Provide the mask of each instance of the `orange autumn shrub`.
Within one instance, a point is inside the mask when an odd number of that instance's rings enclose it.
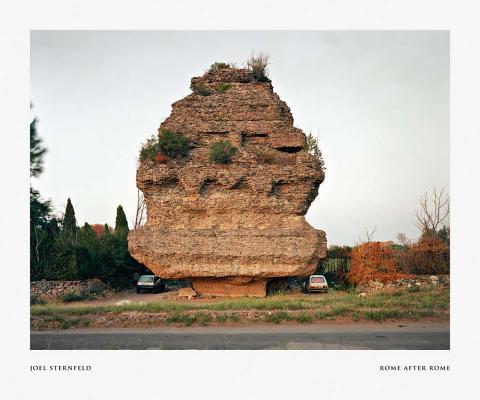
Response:
[[[347,279],[350,283],[355,284],[366,283],[372,281],[379,281],[383,283],[395,281],[400,278],[405,278],[410,276],[399,271],[396,258],[396,252],[392,247],[391,243],[370,242],[359,245],[352,249],[351,258],[351,270],[347,275]]]
[[[429,235],[421,238],[405,252],[400,255],[399,260],[400,269],[403,271],[420,275],[428,275],[449,274],[450,270],[450,250],[448,244],[447,244],[433,235]]]

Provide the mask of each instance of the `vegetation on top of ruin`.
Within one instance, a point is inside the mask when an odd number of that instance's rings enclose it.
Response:
[[[142,144],[140,150],[139,154],[139,158],[140,162],[147,161],[147,160],[152,161],[154,161],[157,153],[158,153],[158,140],[156,136],[152,134],[147,140],[146,142]]]
[[[158,136],[152,135],[141,147],[139,157],[140,162],[147,161],[154,161],[165,162],[169,156],[171,158],[187,157],[190,150],[190,144],[187,138],[183,134],[174,132],[167,130],[161,130]]]
[[[227,91],[232,85],[230,83],[226,83],[222,82],[218,84],[216,88],[219,93],[223,93]]]
[[[182,157],[187,157],[189,153],[190,149],[190,145],[189,141],[183,134],[166,130],[161,130],[158,136],[158,151],[169,157],[175,158]]]
[[[259,82],[270,82],[268,75],[269,56],[262,53],[257,56],[256,57],[253,53],[250,58],[247,62],[247,67],[252,73],[255,80]]]
[[[191,84],[190,89],[194,92],[192,93],[198,94],[204,96],[208,96],[214,93],[214,90],[210,88],[203,82],[196,82]]]
[[[207,86],[204,82],[195,82],[191,84],[190,89],[196,94],[203,96],[208,96],[213,94],[216,92],[220,93],[224,93],[233,85],[225,82],[221,82],[216,85],[216,87],[211,87]]]
[[[253,77],[253,80],[259,82],[270,82],[268,74],[269,56],[260,52],[257,56],[253,52],[250,58],[246,62],[244,68],[238,68],[233,64],[222,62],[216,62],[212,64],[206,74],[219,71],[228,69],[235,70],[247,70],[251,72]],[[244,82],[251,82],[248,80]]]
[[[229,141],[224,140],[217,142],[210,148],[209,155],[210,160],[215,163],[227,164],[231,161],[231,157],[237,152],[237,148],[232,145]]]
[[[226,69],[230,69],[234,68],[234,66],[228,63],[220,62],[214,62],[210,67],[209,72],[221,70]]]

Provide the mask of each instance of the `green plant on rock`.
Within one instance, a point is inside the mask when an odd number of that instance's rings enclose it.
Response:
[[[211,162],[226,164],[230,162],[233,155],[237,152],[237,148],[233,146],[229,141],[219,141],[214,144],[210,149],[209,154]]]
[[[222,83],[224,82],[220,83],[219,83],[216,88],[219,93],[223,93],[227,91],[232,85],[228,83]]]
[[[154,161],[157,153],[158,153],[158,141],[157,136],[153,135],[143,144],[142,144],[139,155],[139,158],[141,162],[149,160],[150,161]]]
[[[255,80],[259,82],[269,82],[270,80],[268,77],[268,72],[269,56],[264,54],[260,53],[257,57],[253,53],[250,58],[247,62],[247,67],[252,73]]]
[[[190,89],[196,94],[204,96],[208,96],[214,93],[214,91],[210,88],[206,86],[204,82],[196,82],[191,84]]]
[[[320,164],[322,171],[325,171],[325,165],[321,151],[318,144],[318,138],[314,137],[311,132],[307,135],[306,139],[305,150],[306,150],[316,158],[320,163]]]
[[[183,135],[179,133],[174,132],[167,130],[161,130],[158,137],[158,151],[168,156],[173,158],[184,157],[188,156],[190,149],[190,144],[187,138]]]
[[[258,161],[262,163],[273,164],[281,161],[280,160],[279,157],[275,150],[267,147],[255,145],[251,146],[249,146],[248,151],[253,154]]]
[[[210,66],[210,70],[208,71],[216,71],[226,69],[231,69],[232,67],[229,63],[219,62],[215,62]]]

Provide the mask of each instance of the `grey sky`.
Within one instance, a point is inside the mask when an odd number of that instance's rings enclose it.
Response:
[[[415,238],[418,234],[412,222],[419,195],[435,186],[449,188],[449,34],[445,31],[87,31],[33,31],[31,35],[31,99],[34,105],[33,114],[39,118],[39,132],[49,150],[45,159],[45,172],[32,184],[60,210],[64,209],[67,197],[71,197],[79,223],[114,223],[117,204],[123,204],[130,223],[134,216],[136,201],[135,172],[139,146],[170,113],[171,104],[189,93],[190,77],[200,75],[215,61],[235,62],[240,67],[254,50],[270,54],[270,75],[276,92],[290,107],[297,127],[306,132],[318,133],[327,168],[325,180],[306,218],[313,226],[326,230],[329,244],[352,244],[363,232],[364,227],[378,226],[375,240],[393,240],[399,231]]]

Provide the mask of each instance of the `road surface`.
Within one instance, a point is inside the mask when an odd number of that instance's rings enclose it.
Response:
[[[249,350],[266,349],[329,350],[376,349],[449,350],[450,344],[449,323],[421,323],[417,322],[375,323],[353,323],[345,324],[328,322],[304,325],[296,324],[271,325],[257,324],[240,326],[198,327],[175,328],[171,327],[139,328],[107,328],[97,329],[93,328],[50,331],[31,331],[31,350],[40,350],[89,349],[94,350],[129,349],[133,350],[146,349],[228,349]]]

